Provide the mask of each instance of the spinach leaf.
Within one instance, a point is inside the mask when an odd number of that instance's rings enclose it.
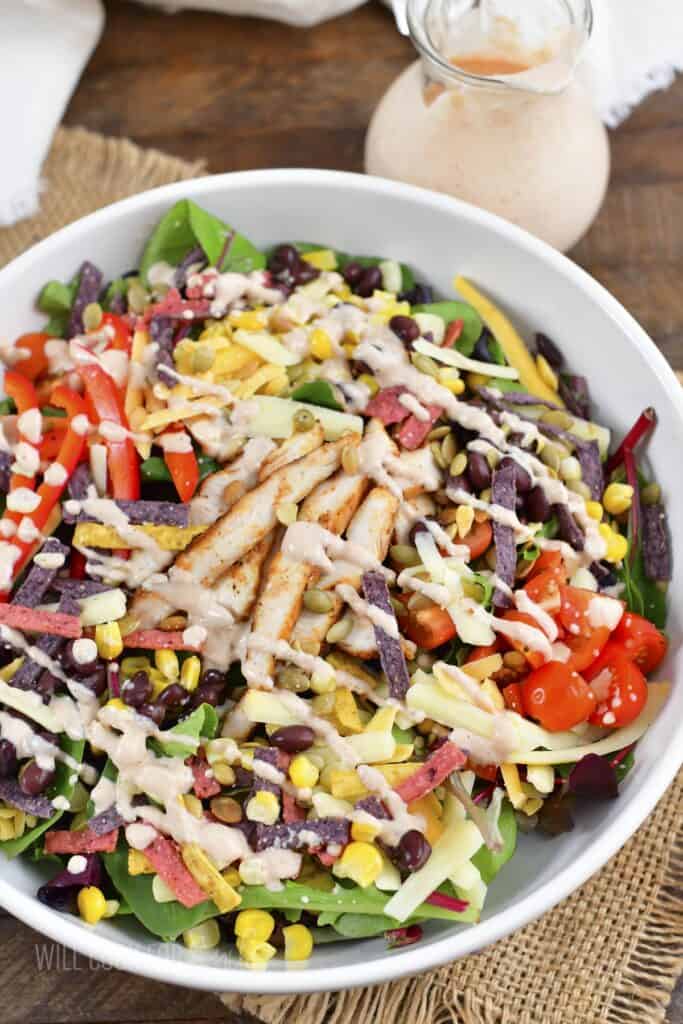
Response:
[[[544,524],[538,532],[536,536],[544,537],[550,539],[556,537],[559,526],[557,518],[553,516]]]
[[[283,890],[271,891],[263,886],[242,886],[239,891],[242,898],[240,909],[299,909],[314,913],[339,914],[349,913],[361,915],[382,915],[384,907],[393,893],[385,893],[372,886],[363,889],[357,886],[346,888],[340,885],[328,892],[295,882],[285,882]],[[425,903],[416,909],[415,916],[452,921],[470,921],[476,919],[477,912],[469,909],[459,913]],[[387,918],[391,926],[395,926],[394,919]]]
[[[188,716],[180,721],[171,729],[164,733],[169,739],[149,741],[151,747],[159,754],[170,757],[186,757],[196,752],[201,737],[214,738],[218,723],[218,718],[215,708],[204,702]],[[191,743],[175,741],[169,738],[175,735],[184,739],[188,738],[195,740],[194,747]]]
[[[309,403],[315,405],[341,411],[342,407],[336,398],[333,387],[328,381],[317,380],[303,384],[295,389],[292,393],[290,397],[295,400]]]
[[[643,557],[640,541],[636,539],[635,554],[631,560],[630,551],[623,561],[621,567],[617,569],[617,574],[624,585],[624,596],[628,609],[650,620],[660,629],[665,628],[667,616],[666,593],[658,587],[657,583],[649,579],[645,574]],[[630,544],[633,544],[633,539],[629,537]]]
[[[507,799],[503,804],[499,818],[498,825],[503,841],[503,849],[497,852],[489,850],[487,846],[482,846],[472,858],[472,863],[480,872],[484,883],[488,885],[504,865],[512,856],[516,847],[517,831],[517,825],[514,810]]]
[[[382,915],[346,913],[339,916],[334,922],[330,922],[335,931],[340,935],[347,938],[361,939],[381,935],[386,931],[396,927],[395,919]]]
[[[62,816],[65,811],[59,810],[48,819],[42,820],[31,829],[18,838],[0,842],[0,850],[9,858],[13,858],[28,849],[44,832],[53,827]],[[77,780],[71,781],[74,774],[73,768],[58,760],[56,768],[55,782],[49,793],[50,798],[60,795],[70,799]],[[63,735],[60,741],[60,748],[80,763],[82,759],[85,744],[83,740],[74,741]]]
[[[427,313],[441,317],[447,326],[454,320],[459,319],[463,320],[463,329],[456,344],[457,350],[467,357],[471,356],[475,345],[483,330],[483,323],[477,311],[467,303],[454,300],[433,303],[416,305],[412,308],[413,313]]]
[[[153,875],[143,875],[131,876],[128,872],[128,847],[124,840],[120,840],[117,849],[112,853],[102,855],[106,870],[112,882],[132,913],[148,931],[166,941],[173,940],[185,931],[210,918],[219,916],[219,910],[212,901],[208,900],[192,908],[187,908],[177,901],[159,903],[154,899],[152,887]]]
[[[78,274],[69,283],[65,284],[57,280],[49,281],[42,289],[37,300],[38,309],[48,315],[49,319],[44,328],[45,332],[56,337],[63,338],[66,333],[71,309],[78,287]]]
[[[233,230],[220,219],[209,213],[190,200],[184,199],[175,204],[161,219],[152,233],[144,250],[140,266],[140,277],[147,284],[149,268],[155,263],[162,261],[176,267],[190,249],[197,245],[201,246],[211,266],[216,266],[222,257],[219,270],[245,273],[265,267],[265,255],[246,238]]]

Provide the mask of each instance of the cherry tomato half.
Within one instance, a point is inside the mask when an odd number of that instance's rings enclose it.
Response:
[[[609,641],[600,655],[585,672],[586,679],[595,687],[595,694],[598,704],[590,719],[593,724],[613,728],[621,727],[627,725],[637,718],[644,706],[647,698],[647,682],[642,672],[631,658],[625,647],[614,641]]]
[[[638,666],[644,674],[648,674],[657,668],[665,656],[668,646],[668,642],[665,636],[647,619],[629,611],[624,614],[613,636],[614,640],[623,645],[630,657]]]
[[[551,614],[559,611],[561,602],[560,593],[560,586],[564,583],[565,577],[561,570],[547,569],[535,575],[526,581],[524,588],[530,599]]]
[[[401,627],[406,636],[424,650],[432,650],[452,639],[456,633],[456,629],[452,619],[448,612],[437,605],[410,611],[407,617],[401,620]]]
[[[517,681],[509,684],[502,689],[502,694],[507,708],[521,715],[524,715],[524,709],[521,685]]]
[[[484,520],[479,522],[475,519],[470,530],[465,537],[457,542],[468,546],[470,553],[470,561],[479,557],[490,547],[493,536],[493,530],[490,520]]]
[[[505,636],[504,638],[509,645],[523,655],[532,668],[539,668],[544,662],[544,655],[539,651],[528,647],[523,641],[513,637]],[[531,627],[540,632],[539,622],[528,614],[512,609],[504,612],[502,618],[507,621],[521,623]]]
[[[497,637],[493,644],[473,647],[466,659],[467,664],[490,656],[499,652],[501,648],[500,639]]]
[[[528,676],[521,684],[522,701],[527,715],[539,721],[542,727],[551,732],[563,731],[589,719],[596,707],[596,701],[591,689],[586,681],[566,664],[561,662],[547,662]]]

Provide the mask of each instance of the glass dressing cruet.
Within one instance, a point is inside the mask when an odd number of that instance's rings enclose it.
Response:
[[[398,23],[405,27],[420,55],[392,84],[375,110],[366,139],[366,172],[449,193],[505,217],[562,250],[569,249],[589,227],[603,200],[609,173],[608,136],[577,73],[577,66],[591,34],[593,15],[590,0],[394,0]]]

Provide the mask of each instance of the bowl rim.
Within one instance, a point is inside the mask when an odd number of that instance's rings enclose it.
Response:
[[[537,890],[491,917],[458,933],[398,951],[364,964],[362,980],[358,978],[357,964],[292,971],[250,971],[241,966],[215,966],[166,957],[87,930],[79,921],[53,911],[0,878],[0,904],[11,914],[49,938],[80,953],[126,971],[163,982],[222,993],[285,995],[339,990],[382,983],[423,972],[482,949],[540,917],[582,885],[614,855],[642,823],[669,786],[683,762],[683,745],[672,743],[662,753],[635,797],[589,848]],[[630,313],[588,273],[546,243],[497,216],[458,199],[394,181],[349,172],[300,168],[282,168],[222,173],[171,183],[114,202],[69,224],[28,249],[0,271],[0,289],[31,266],[36,254],[49,255],[67,240],[88,235],[102,224],[116,220],[118,215],[145,208],[152,199],[173,201],[188,197],[200,201],[202,197],[256,183],[265,187],[275,184],[306,185],[380,194],[397,199],[408,199],[494,230],[525,252],[532,253],[566,277],[613,320],[631,344],[646,358],[683,424],[683,390],[662,353]]]

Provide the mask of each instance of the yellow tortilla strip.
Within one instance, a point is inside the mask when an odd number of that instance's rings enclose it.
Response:
[[[141,525],[134,528],[153,539],[162,551],[183,551],[193,539],[203,533],[208,527],[204,525],[181,527],[158,525]],[[118,549],[130,548],[130,542],[121,536],[114,527],[98,523],[78,523],[74,532],[73,543],[76,548],[83,547]]]

